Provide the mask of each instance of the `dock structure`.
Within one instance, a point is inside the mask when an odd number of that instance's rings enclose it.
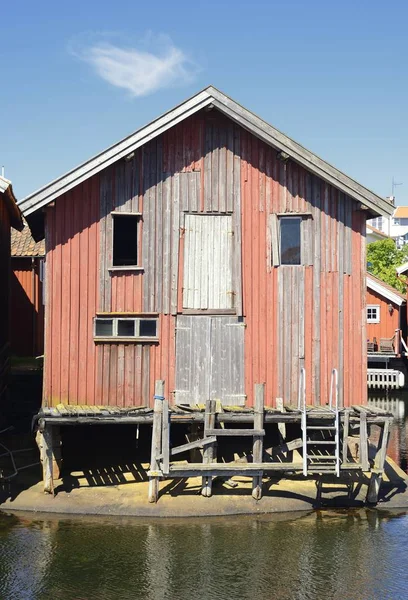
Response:
[[[158,380],[155,387],[154,409],[143,407],[122,409],[108,406],[92,407],[81,406],[71,407],[62,405],[52,408],[43,408],[37,422],[37,440],[41,450],[45,491],[53,494],[55,478],[59,477],[60,459],[60,427],[70,425],[96,425],[117,424],[147,425],[152,428],[151,453],[149,476],[149,502],[158,502],[160,481],[165,479],[202,477],[202,496],[211,497],[213,478],[241,476],[253,478],[252,497],[261,500],[263,478],[274,474],[318,477],[322,475],[340,476],[346,473],[359,471],[371,477],[366,502],[376,503],[384,470],[392,415],[386,410],[372,406],[354,405],[336,410],[333,406],[286,406],[281,409],[265,406],[264,384],[257,384],[254,393],[255,407],[224,407],[216,400],[208,400],[205,406],[170,405],[163,393],[165,382]],[[196,427],[197,439],[177,446],[172,446],[172,426],[181,425]],[[280,430],[290,425],[297,426],[298,435],[285,437],[280,434],[280,444],[270,446],[266,428],[271,425]],[[238,458],[231,462],[224,462],[224,457],[216,452],[220,441],[227,438],[235,440],[234,453]],[[374,425],[379,428],[375,447],[370,441],[370,430]],[[243,438],[252,440],[251,451],[243,451],[241,445]],[[193,462],[187,459],[196,449],[202,460]]]

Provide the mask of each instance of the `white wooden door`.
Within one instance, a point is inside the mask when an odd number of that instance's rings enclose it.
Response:
[[[185,219],[184,257],[183,280],[183,309],[232,309],[234,305],[234,294],[232,276],[232,248],[233,242],[232,215],[196,215],[186,214]]]

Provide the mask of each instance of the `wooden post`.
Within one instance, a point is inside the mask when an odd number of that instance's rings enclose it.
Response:
[[[164,380],[157,380],[155,384],[154,407],[152,432],[151,455],[149,478],[149,482],[148,499],[150,503],[154,503],[158,501],[159,485],[159,478],[161,474],[159,467],[159,462],[157,457],[161,454],[162,425],[164,392]]]
[[[375,460],[375,468],[371,473],[370,481],[367,492],[367,502],[373,504],[377,504],[385,465],[389,434],[389,430],[391,419],[386,417],[379,439]]]
[[[259,431],[263,429],[264,415],[264,384],[255,384],[254,425],[254,429]],[[253,436],[253,463],[262,463],[263,459],[263,436]],[[256,500],[260,500],[262,496],[262,475],[258,476],[254,476],[253,480],[252,497]]]
[[[360,414],[360,459],[362,471],[368,472],[370,468],[368,456],[368,446],[367,423],[367,414],[364,410]]]
[[[43,484],[45,493],[54,494],[54,479],[53,475],[54,473],[53,469],[54,465],[53,446],[53,430],[51,426],[46,424],[43,420],[40,420],[39,425],[39,429],[36,435],[36,440],[40,453],[40,460],[42,465],[43,475]]]
[[[342,459],[342,461],[344,464],[348,462],[348,447],[349,425],[350,409],[345,409],[344,412],[343,435]]]
[[[207,437],[207,431],[215,428],[215,415],[216,401],[207,399],[206,406],[204,424],[204,437]],[[209,464],[213,462],[216,457],[216,447],[214,443],[205,447],[203,455],[203,463]],[[212,476],[202,476],[202,488],[201,492],[204,497],[211,497],[212,493]]]
[[[170,426],[169,409],[169,405],[168,400],[163,400],[163,411],[162,442],[162,453],[163,457],[162,468],[164,475],[169,475],[170,447]]]

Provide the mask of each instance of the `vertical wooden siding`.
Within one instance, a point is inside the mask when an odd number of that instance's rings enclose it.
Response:
[[[10,315],[11,321],[11,352],[18,356],[37,356],[43,354],[44,348],[44,313],[42,283],[40,279],[40,258],[19,257],[11,259],[12,272],[10,289],[11,301]]]
[[[47,325],[47,359],[45,397],[48,402],[103,403],[123,405],[150,404],[156,378],[166,379],[166,395],[175,390],[175,320],[182,307],[184,213],[232,214],[234,237],[233,264],[237,314],[245,316],[245,390],[250,404],[255,383],[266,382],[266,404],[273,405],[278,396],[286,403],[295,403],[300,366],[306,366],[309,404],[328,401],[331,368],[336,367],[342,375],[339,387],[345,404],[366,402],[365,263],[365,216],[354,201],[290,161],[286,165],[276,159],[276,151],[214,111],[191,117],[139,149],[129,162],[120,161],[57,200],[54,207],[47,209],[47,267],[51,305]],[[106,344],[94,346],[91,321],[97,312],[157,312],[159,316],[159,344]],[[311,213],[304,228],[310,241],[304,266],[270,266],[270,217],[271,213]],[[142,273],[111,272],[112,210],[143,213],[140,225]]]
[[[364,214],[353,200],[290,161],[286,164],[277,160],[275,151],[247,132],[241,132],[241,165],[244,313],[247,326],[245,351],[246,361],[246,393],[251,404],[255,382],[266,382],[266,400],[272,404],[276,398],[283,398],[284,404],[297,403],[299,368],[306,367],[308,403],[327,403],[329,396],[331,368],[338,368],[340,375],[340,400],[346,404],[366,402],[365,270]],[[311,213],[314,250],[313,265],[271,267],[269,247],[272,232],[268,231],[271,213]]]

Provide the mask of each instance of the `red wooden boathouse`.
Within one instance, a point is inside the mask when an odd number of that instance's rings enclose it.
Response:
[[[340,404],[364,404],[367,395],[365,243],[366,220],[377,215],[391,215],[395,208],[211,86],[187,101],[22,201],[21,206],[36,236],[46,235],[46,309],[44,405],[107,405],[124,407],[151,405],[155,379],[165,379],[167,396],[172,403],[204,403],[211,397],[231,405],[253,405],[254,383],[265,382],[265,404],[296,404],[300,368],[306,367],[307,404],[326,404],[329,395],[330,373],[335,366],[340,374]]]

